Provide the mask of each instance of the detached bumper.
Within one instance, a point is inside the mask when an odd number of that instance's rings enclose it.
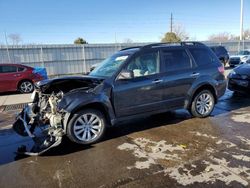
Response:
[[[30,117],[28,114],[30,112],[30,108],[27,104],[22,111],[21,114],[20,112],[16,118],[16,120],[13,125],[13,128],[15,132],[22,136],[28,136],[32,138],[36,137],[35,136],[33,133],[35,128],[34,125],[30,125],[29,123],[31,118]]]
[[[62,141],[62,135],[58,130],[57,134],[50,134],[50,131],[51,127],[45,125],[41,125],[37,116],[32,111],[32,104],[30,104],[25,106],[25,107],[20,114],[16,117],[16,121],[13,124],[13,130],[18,134],[22,136],[27,136],[31,137],[34,142],[34,144],[30,151],[26,151],[26,146],[22,145],[18,148],[17,153],[18,154],[35,156],[40,155],[44,153],[54,147],[59,146]],[[44,128],[43,129],[42,132],[39,128],[38,130],[35,129],[40,126]]]

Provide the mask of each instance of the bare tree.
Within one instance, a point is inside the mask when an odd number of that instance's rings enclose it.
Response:
[[[208,40],[211,41],[222,42],[236,39],[237,37],[227,32],[220,32],[222,33],[213,34],[208,37]]]
[[[184,41],[189,39],[189,34],[186,32],[185,27],[181,24],[174,24],[173,28],[173,32],[182,40],[180,41]]]
[[[129,44],[133,43],[133,40],[129,38],[125,38],[123,41],[124,43],[128,43]]]
[[[20,34],[14,33],[13,34],[9,34],[8,37],[12,42],[13,45],[18,45],[22,40]]]
[[[250,29],[248,29],[244,31],[244,39],[246,40],[250,40]]]

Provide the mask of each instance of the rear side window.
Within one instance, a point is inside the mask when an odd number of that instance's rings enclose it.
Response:
[[[209,50],[205,48],[191,48],[190,50],[189,48],[191,55],[192,53],[192,55],[198,66],[203,66],[213,64],[217,62],[218,62],[218,60],[216,56]]]
[[[17,70],[18,69],[14,66],[0,66],[0,73],[7,73],[16,72]]]
[[[192,67],[191,61],[185,49],[175,49],[173,50],[163,50],[162,53],[163,65],[166,72],[173,71],[175,71],[189,69]]]

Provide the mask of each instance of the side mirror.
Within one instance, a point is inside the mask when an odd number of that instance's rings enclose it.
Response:
[[[127,70],[122,70],[119,75],[118,78],[118,80],[128,80],[134,78],[134,76],[133,71]]]

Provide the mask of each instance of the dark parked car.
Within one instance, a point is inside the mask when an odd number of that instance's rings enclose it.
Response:
[[[229,59],[229,54],[225,47],[223,46],[210,46],[210,47],[212,50],[224,65],[225,67]]]
[[[35,148],[43,148],[35,151],[40,154],[42,149],[60,144],[62,135],[67,135],[72,141],[81,144],[92,144],[100,140],[103,136],[106,128],[124,120],[140,117],[182,108],[189,110],[193,116],[203,118],[209,116],[213,110],[214,106],[218,99],[225,93],[226,85],[226,81],[224,75],[224,67],[212,51],[208,47],[201,43],[195,42],[184,42],[177,44],[161,43],[124,49],[116,53],[112,56],[108,58],[92,71],[88,76],[80,77],[71,77],[42,81],[37,84],[33,97],[34,102],[25,108],[14,125],[14,129],[21,135],[33,135],[34,127],[41,126],[44,124],[50,126],[46,140],[43,145]]]
[[[43,76],[35,72],[34,73],[34,68],[27,66],[19,64],[0,64],[0,92],[15,91],[19,91],[23,93],[29,93],[33,91],[34,89],[34,83],[38,81],[44,80]]]
[[[246,92],[250,93],[250,64],[244,64],[232,70],[230,74],[228,76],[228,88],[233,91],[240,92]]]

